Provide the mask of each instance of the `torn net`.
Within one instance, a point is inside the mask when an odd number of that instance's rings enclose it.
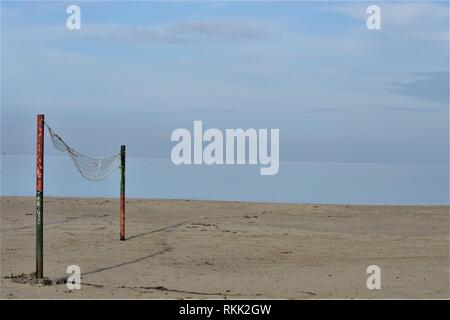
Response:
[[[84,178],[93,181],[97,181],[105,179],[109,176],[119,167],[120,153],[111,156],[106,158],[95,158],[84,155],[75,150],[65,143],[61,137],[59,136],[45,123],[50,135],[52,142],[54,148],[60,151],[65,152],[70,156],[76,168]]]

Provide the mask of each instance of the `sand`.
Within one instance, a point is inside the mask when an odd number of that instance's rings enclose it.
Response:
[[[127,200],[127,241],[119,241],[119,227],[118,200],[112,199],[45,198],[44,275],[52,280],[67,276],[66,269],[68,265],[79,265],[82,273],[81,290],[69,290],[65,284],[51,284],[21,283],[9,277],[33,272],[35,267],[35,199],[26,197],[2,197],[1,202],[1,299],[43,298],[71,299],[88,298],[191,299],[318,299],[338,298],[349,299],[374,298],[449,298],[449,206],[372,206],[300,205],[174,200]],[[381,269],[381,290],[369,290],[366,285],[367,275],[366,270],[369,265],[378,265]]]

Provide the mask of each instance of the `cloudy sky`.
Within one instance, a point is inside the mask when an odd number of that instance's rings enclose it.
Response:
[[[36,113],[45,113],[48,123],[77,150],[96,156],[105,156],[117,151],[120,144],[127,144],[128,156],[169,158],[172,145],[170,133],[180,127],[191,129],[194,120],[203,120],[205,128],[280,128],[280,160],[418,163],[449,163],[449,8],[447,2],[415,2],[377,3],[381,8],[382,30],[368,30],[366,26],[368,2],[145,2],[78,2],[81,9],[81,30],[67,30],[66,25],[68,2],[5,2],[1,4],[1,134],[1,152],[9,154],[34,154]]]

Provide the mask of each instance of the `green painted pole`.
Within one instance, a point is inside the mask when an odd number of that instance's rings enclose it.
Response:
[[[44,114],[37,114],[37,138],[36,161],[36,277],[39,279],[43,278],[43,249],[44,251],[43,242],[43,194],[44,162]]]
[[[121,160],[120,169],[121,173],[120,184],[120,240],[123,241],[125,240],[125,145],[121,145],[120,156],[120,162]]]

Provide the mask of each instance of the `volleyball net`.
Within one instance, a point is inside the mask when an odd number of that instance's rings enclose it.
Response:
[[[104,158],[96,158],[84,155],[68,145],[59,135],[55,133],[49,125],[45,122],[47,128],[54,148],[69,155],[77,169],[83,177],[91,181],[97,181],[105,179],[111,175],[119,166],[120,162],[120,152]]]

